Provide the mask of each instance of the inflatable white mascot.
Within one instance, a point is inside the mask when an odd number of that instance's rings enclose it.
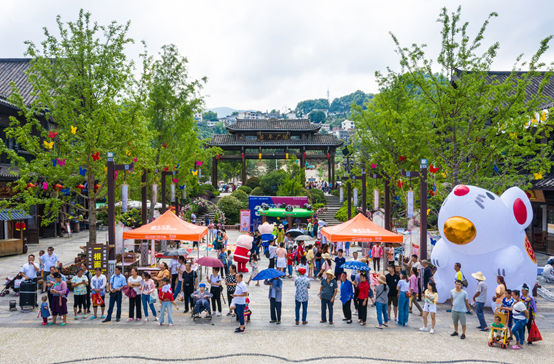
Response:
[[[457,185],[444,201],[439,213],[438,222],[441,238],[436,244],[432,252],[431,261],[437,268],[434,278],[436,283],[440,302],[445,302],[449,297],[450,290],[454,288],[455,273],[454,264],[459,261],[463,273],[469,285],[466,289],[470,298],[475,294],[477,282],[470,274],[481,271],[485,277],[488,288],[486,306],[490,307],[497,283],[497,276],[504,276],[508,289],[520,289],[524,282],[533,288],[537,275],[537,267],[535,255],[527,238],[524,230],[531,222],[533,216],[531,204],[525,192],[516,187],[509,188],[500,197],[489,191],[473,186]]]

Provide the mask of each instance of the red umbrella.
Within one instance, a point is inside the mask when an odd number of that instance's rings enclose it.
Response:
[[[205,256],[207,257],[203,257],[197,260],[196,263],[202,266],[213,267],[219,267],[223,268],[225,266],[219,260],[213,257],[209,257]]]

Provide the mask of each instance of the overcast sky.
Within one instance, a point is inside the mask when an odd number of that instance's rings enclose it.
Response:
[[[37,43],[44,39],[42,26],[55,31],[55,18],[59,13],[65,21],[76,20],[81,7],[92,13],[93,19],[100,23],[132,21],[130,35],[138,44],[127,51],[135,59],[140,51],[140,40],[145,40],[151,53],[157,53],[161,45],[174,43],[189,60],[191,77],[207,76],[209,80],[204,90],[207,107],[226,107],[263,110],[294,108],[299,100],[326,97],[328,87],[331,100],[359,89],[365,92],[376,92],[374,71],[385,71],[387,66],[398,69],[398,59],[388,32],[392,31],[405,47],[415,42],[428,44],[428,54],[437,55],[441,26],[436,20],[442,6],[447,5],[452,12],[461,3],[464,20],[470,21],[470,32],[474,34],[491,11],[500,14],[490,24],[484,43],[500,42],[501,47],[495,66],[495,70],[510,70],[518,54],[532,55],[540,40],[553,33],[554,0],[520,2],[511,0],[449,1],[420,0],[366,1],[239,0],[149,1],[89,1],[44,1],[0,0],[0,58],[24,57],[24,40],[31,40]],[[554,51],[550,49],[545,60],[554,61]]]

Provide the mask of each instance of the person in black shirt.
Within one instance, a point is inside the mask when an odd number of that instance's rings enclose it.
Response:
[[[421,263],[423,267],[423,285],[424,289],[428,289],[426,288],[430,280],[432,280],[434,283],[433,275],[432,271],[428,264],[428,261],[426,260],[422,260]]]
[[[343,257],[343,251],[344,250],[340,249],[338,251],[338,255],[339,256],[335,257],[335,275],[336,277],[340,277],[344,272],[344,269],[339,267],[346,263],[346,258]]]
[[[401,277],[396,273],[394,265],[388,265],[388,273],[386,276],[386,282],[389,288],[388,299],[388,307],[389,317],[391,317],[391,303],[394,307],[394,311],[395,321],[398,317],[398,296],[397,285]]]
[[[191,269],[191,263],[187,262],[185,265],[185,270],[182,274],[183,280],[182,285],[183,283],[183,288],[185,308],[184,313],[187,313],[189,310],[189,300],[191,300],[191,295],[196,289],[198,282],[197,273]],[[194,309],[191,302],[191,310]]]

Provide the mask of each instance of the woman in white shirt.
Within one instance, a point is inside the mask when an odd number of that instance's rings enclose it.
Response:
[[[221,316],[221,277],[219,273],[219,268],[215,266],[212,270],[212,274],[209,276],[211,287],[209,292],[213,295],[211,299],[212,309],[212,315],[217,314],[217,316]],[[217,311],[215,310],[217,303]]]
[[[153,292],[157,292],[155,286],[155,284],[151,277],[150,273],[144,271],[142,274],[143,279],[141,287],[141,295],[142,305],[144,308],[144,313],[145,317],[144,321],[147,322],[148,314],[148,308],[149,306],[154,317],[155,321],[158,321],[157,314],[154,304],[155,302],[151,296]]]
[[[397,324],[401,326],[406,326],[408,321],[409,311],[409,296],[408,298],[409,290],[409,283],[407,273],[404,269],[400,273],[400,279],[397,284],[398,296],[398,317]]]
[[[516,336],[516,340],[515,345],[511,346],[513,350],[517,350],[521,348],[524,344],[525,334],[525,326],[529,317],[529,312],[526,307],[524,303],[520,300],[520,290],[512,290],[512,297],[515,302],[511,308],[504,307],[505,310],[512,310],[513,316],[514,324],[512,328],[512,333]]]
[[[133,321],[135,317],[135,306],[136,308],[136,320],[139,321],[142,319],[141,306],[142,299],[141,295],[142,277],[138,275],[138,272],[136,268],[132,268],[131,272],[131,276],[127,280],[128,286],[133,289],[136,293],[136,297],[129,297],[129,317],[128,321]]]
[[[99,294],[103,302],[100,304],[101,310],[101,318],[105,320],[105,314],[104,316],[105,308],[105,288],[107,283],[107,279],[105,275],[101,274],[101,268],[95,268],[95,274],[91,280],[91,294]],[[98,305],[94,304],[94,299],[93,302],[93,306],[94,314],[91,318],[91,321],[97,317],[97,309]]]

